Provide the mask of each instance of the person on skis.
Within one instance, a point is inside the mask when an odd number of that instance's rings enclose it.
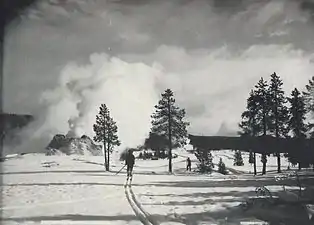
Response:
[[[187,159],[187,165],[186,169],[187,171],[191,171],[191,161],[189,157]]]
[[[127,177],[131,177],[132,176],[133,168],[135,162],[135,158],[133,154],[133,150],[131,148],[128,152],[127,157],[126,155],[125,165],[127,165]]]

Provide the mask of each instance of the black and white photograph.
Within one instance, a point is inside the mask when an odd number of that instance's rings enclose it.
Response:
[[[1,180],[0,223],[4,225],[65,225],[69,224],[136,225],[314,225],[314,0],[1,0],[0,93],[0,119],[1,129],[0,168]]]

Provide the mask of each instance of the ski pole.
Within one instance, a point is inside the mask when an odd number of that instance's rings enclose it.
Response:
[[[115,175],[119,174],[126,165],[124,165]]]

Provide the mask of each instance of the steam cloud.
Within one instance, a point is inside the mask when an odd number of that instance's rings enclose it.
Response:
[[[190,133],[207,135],[235,133],[250,90],[261,76],[268,80],[270,74],[275,72],[283,78],[285,91],[287,95],[296,87],[302,90],[308,79],[313,75],[314,67],[312,63],[313,51],[305,46],[314,36],[307,22],[310,18],[292,2],[287,3],[272,1],[262,4],[248,4],[246,8],[231,15],[216,13],[213,6],[203,1],[192,1],[182,6],[176,1],[169,3],[163,2],[157,5],[153,0],[151,4],[137,6],[108,4],[103,1],[65,1],[66,6],[77,9],[75,15],[63,5],[43,3],[29,10],[26,22],[16,29],[12,29],[7,36],[5,70],[7,78],[4,101],[6,110],[11,112],[36,114],[38,121],[21,134],[27,141],[19,147],[20,151],[41,151],[54,134],[60,133],[78,136],[85,134],[94,136],[92,128],[101,103],[107,104],[114,119],[117,123],[122,144],[121,148],[141,144],[149,131],[152,113],[161,93],[167,88],[173,89],[178,105],[186,109],[187,119],[191,124],[189,128]],[[35,50],[16,45],[22,35],[30,46],[36,46]],[[32,56],[27,64],[21,56],[21,52],[26,52]],[[29,84],[21,87],[20,93],[11,93],[16,87],[23,83]],[[35,35],[39,28],[48,41]],[[79,18],[77,23],[69,23],[69,18]],[[48,43],[52,45],[54,50],[46,51]],[[127,13],[117,13],[114,8],[118,8]],[[34,85],[28,80],[38,81],[40,85]],[[293,36],[292,31],[301,34],[297,37]],[[305,37],[299,29],[308,33]],[[299,27],[292,24],[299,23]]]

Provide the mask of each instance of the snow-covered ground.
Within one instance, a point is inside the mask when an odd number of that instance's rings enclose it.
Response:
[[[219,158],[221,157],[226,165],[226,166],[236,170],[244,172],[253,173],[253,163],[252,165],[248,163],[249,161],[249,153],[245,152],[242,153],[243,160],[244,164],[244,166],[235,166],[233,165],[234,155],[234,151],[229,150],[225,150],[223,151],[213,151],[212,153],[214,158],[214,162],[217,163],[219,162]],[[275,157],[271,155],[271,156],[267,157],[267,172],[276,172],[277,170],[277,157]],[[257,170],[258,173],[261,173],[262,169],[261,154],[256,154],[256,158]],[[281,156],[281,168],[283,171],[288,169],[287,168],[289,164],[289,163],[285,157],[284,158],[282,153]]]
[[[124,165],[118,159],[118,155],[114,155],[111,164],[112,172],[105,172],[103,166],[103,158],[99,156],[45,156],[41,154],[29,154],[9,159],[1,163],[3,182],[1,187],[2,195],[1,209],[2,213],[2,224],[39,224],[43,221],[53,220],[58,221],[62,224],[72,224],[64,220],[75,221],[79,224],[141,224],[139,213],[152,224],[240,224],[240,221],[256,221],[271,220],[276,221],[279,217],[284,218],[292,224],[311,224],[306,222],[308,215],[296,208],[267,208],[256,210],[243,211],[239,205],[247,198],[255,195],[255,188],[259,186],[267,186],[271,191],[276,192],[282,191],[282,186],[274,180],[273,175],[253,177],[248,171],[252,169],[248,162],[248,156],[244,156],[245,166],[239,167],[233,166],[233,152],[229,151],[213,152],[214,160],[217,164],[221,156],[227,167],[243,172],[224,176],[215,172],[210,175],[203,175],[185,171],[185,163],[186,157],[190,157],[192,161],[192,170],[196,168],[196,160],[195,156],[184,151],[176,151],[179,157],[173,160],[174,175],[168,174],[168,160],[137,160],[134,170],[134,175],[132,186],[128,191],[124,188],[125,176],[125,170],[116,176],[116,172]],[[270,156],[268,166],[270,170],[276,170],[276,158]],[[290,182],[287,189],[297,189],[294,182]],[[283,168],[287,165],[283,158],[282,162]]]

